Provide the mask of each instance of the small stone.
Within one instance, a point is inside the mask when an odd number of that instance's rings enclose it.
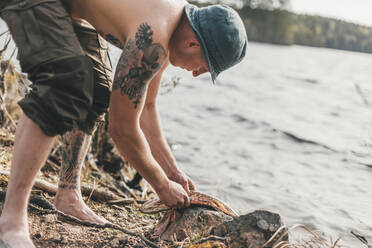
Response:
[[[114,247],[119,247],[120,243],[120,242],[119,238],[114,238],[116,239],[113,239],[111,244],[113,248]]]
[[[123,245],[128,243],[128,236],[123,236],[119,237],[120,244]]]
[[[68,240],[66,236],[62,236],[61,241],[59,241],[63,244],[67,244],[68,242]]]
[[[111,246],[109,247],[121,247],[126,244],[128,243],[128,236],[121,236],[116,238],[114,238],[111,242]]]
[[[276,224],[270,224],[269,229],[270,232],[276,232],[276,230],[280,228],[280,226]]]
[[[43,216],[41,219],[41,221],[48,223],[51,223],[56,221],[56,218],[54,214],[50,214]]]
[[[73,226],[69,228],[69,232],[71,233],[71,232],[75,233],[79,233],[83,232],[83,231],[82,227],[78,226]]]
[[[257,222],[257,226],[263,230],[268,230],[269,228],[269,224],[264,220],[262,219]]]
[[[40,239],[42,237],[41,233],[37,233],[33,236],[37,239]]]

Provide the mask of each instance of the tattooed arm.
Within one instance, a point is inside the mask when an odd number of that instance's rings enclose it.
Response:
[[[113,90],[110,101],[109,126],[110,133],[118,149],[122,154],[153,187],[163,202],[170,206],[181,205],[188,204],[189,199],[181,186],[169,180],[166,175],[152,155],[150,147],[140,127],[140,116],[143,109],[149,82],[160,69],[167,59],[166,51],[161,43],[153,42],[153,32],[150,26],[144,23],[140,25],[134,37],[128,39],[120,59],[117,66],[113,86]]]
[[[169,179],[178,183],[181,184],[186,191],[193,190],[195,189],[195,187],[191,180],[180,170],[169,146],[166,140],[162,130],[160,115],[158,109],[156,102],[157,97],[160,86],[162,74],[167,65],[164,65],[162,69],[152,80],[149,86],[148,94],[146,100],[140,119],[141,127],[151,148],[151,152],[156,160],[163,169]]]

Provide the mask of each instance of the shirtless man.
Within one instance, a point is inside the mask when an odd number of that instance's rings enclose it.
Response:
[[[34,247],[29,236],[27,218],[27,202],[36,175],[46,160],[56,135],[61,134],[65,143],[59,188],[55,203],[56,207],[79,218],[101,223],[106,221],[92,212],[83,202],[80,191],[80,172],[96,121],[107,109],[109,96],[109,131],[119,151],[152,186],[162,201],[167,205],[180,207],[189,205],[188,191],[194,188],[190,179],[179,169],[162,132],[156,101],[162,73],[169,64],[191,71],[194,77],[209,71],[214,82],[219,73],[242,60],[245,55],[247,40],[243,24],[237,13],[228,7],[219,5],[202,8],[198,8],[182,0],[75,0],[62,4],[61,0],[10,0],[0,9],[1,16],[7,23],[19,50],[18,57],[23,71],[27,73],[33,84],[32,91],[20,103],[24,113],[18,123],[7,195],[0,220],[0,237],[9,247]],[[86,41],[82,36],[92,34],[92,29],[81,20],[86,20],[105,38],[123,50],[115,72],[111,94],[110,86],[97,80],[103,75],[108,79],[105,63],[94,64],[104,55],[100,50],[92,56],[91,40]],[[95,42],[97,47],[102,45],[98,36]]]

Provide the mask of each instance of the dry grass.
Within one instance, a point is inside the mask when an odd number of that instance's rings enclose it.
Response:
[[[314,231],[302,224],[298,224],[292,226],[288,228],[288,230],[284,233],[272,244],[272,248],[343,248],[339,245],[340,237],[333,242],[332,239],[328,240],[322,237]],[[307,234],[308,232],[308,237],[300,240],[294,241],[282,241],[286,234],[290,235],[291,231],[299,228],[303,229]],[[281,231],[287,227],[283,226],[277,230],[272,236],[263,246],[264,247],[272,242],[276,236]]]

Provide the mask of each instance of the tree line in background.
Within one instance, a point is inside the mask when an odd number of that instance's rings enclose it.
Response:
[[[290,45],[294,44],[318,47],[323,47],[361,52],[372,53],[372,28],[335,19],[317,16],[301,15],[290,12],[290,0],[237,0],[233,6],[241,16],[245,25],[248,37],[250,41],[262,42],[285,45]],[[200,5],[200,3],[193,1],[194,4]]]

